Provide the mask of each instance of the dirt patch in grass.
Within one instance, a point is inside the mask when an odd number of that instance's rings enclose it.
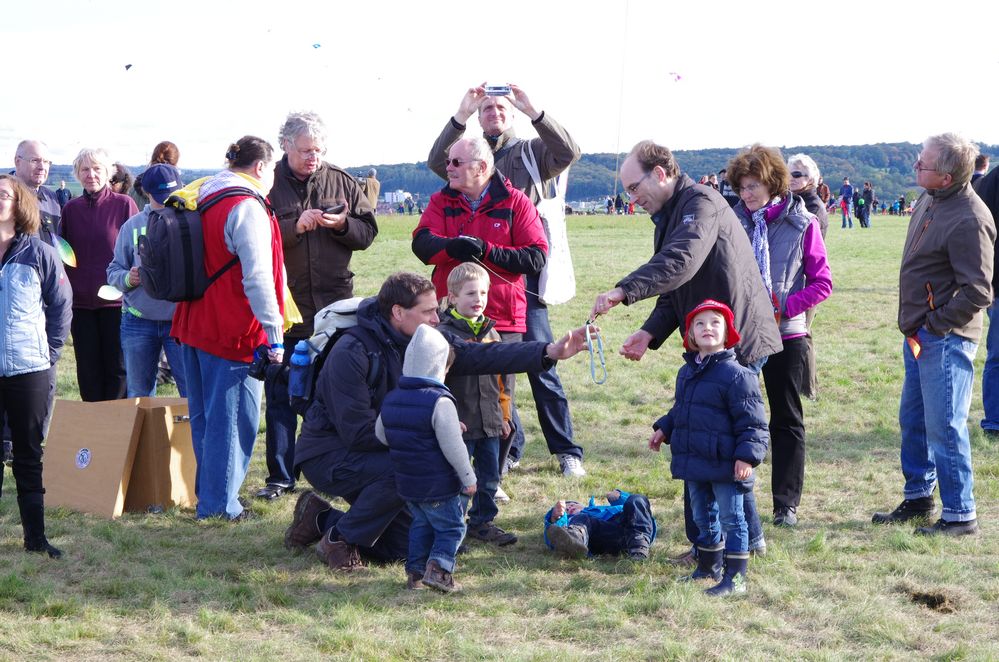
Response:
[[[914,603],[922,605],[941,613],[953,613],[957,611],[958,607],[958,602],[955,596],[943,590],[933,591],[923,591],[910,586],[903,586],[902,589],[910,598]]]

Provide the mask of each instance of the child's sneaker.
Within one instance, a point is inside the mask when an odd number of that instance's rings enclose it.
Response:
[[[455,582],[452,573],[442,569],[437,561],[431,559],[427,564],[426,570],[422,580],[423,585],[427,586],[446,593],[457,591],[461,590],[461,586]]]
[[[495,501],[500,502],[507,503],[511,500],[507,493],[501,488],[503,487],[498,486],[494,497]]]
[[[588,536],[585,528],[577,525],[571,525],[566,527],[552,526],[548,528],[548,536],[556,552],[568,557],[577,558],[585,557],[588,553]]]
[[[407,590],[423,590],[425,587],[422,581],[423,577],[420,573],[407,571]]]

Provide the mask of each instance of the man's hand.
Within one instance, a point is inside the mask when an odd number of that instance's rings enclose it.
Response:
[[[542,114],[534,108],[525,92],[516,85],[510,83],[511,93],[507,97],[515,108],[527,115],[533,121],[537,120]]]
[[[465,495],[470,497],[476,494],[477,488],[477,484],[472,485],[461,488],[461,493]]]
[[[455,113],[454,118],[457,122],[464,125],[471,116],[477,112],[482,101],[485,97],[485,81],[482,84],[476,87],[469,88],[461,100],[458,111]]]
[[[565,514],[566,510],[566,503],[564,500],[560,500],[553,506],[550,517],[550,522],[553,523],[557,521]]]
[[[314,230],[317,226],[323,214],[322,210],[316,209],[305,209],[296,223],[296,234],[302,234]]]
[[[483,259],[486,249],[486,243],[480,237],[466,236],[460,236],[449,240],[445,248],[446,253],[451,257],[462,262],[469,262]]]
[[[328,228],[337,231],[342,231],[346,224],[346,220],[349,209],[346,199],[339,196],[336,200],[335,205],[344,205],[344,210],[338,214],[332,214],[320,211],[321,212],[317,220],[317,225],[321,227]]]
[[[619,286],[613,289],[598,295],[591,310],[590,319],[595,319],[599,315],[607,313],[610,309],[622,302],[625,298],[625,293]]]
[[[547,345],[546,350],[546,356],[553,360],[561,360],[570,358],[587,348],[586,337],[586,326],[571,331],[557,341]],[[590,326],[590,329],[599,332],[599,327]]]
[[[128,275],[126,279],[127,283],[129,287],[134,288],[140,284],[141,280],[138,266],[133,266],[129,271]]]
[[[633,361],[639,361],[647,350],[649,345],[653,341],[653,336],[647,332],[640,329],[627,338],[618,352],[626,358]]]
[[[661,429],[656,429],[648,440],[648,445],[649,449],[655,452],[660,452],[662,446],[665,442],[668,446],[668,441]]]
[[[509,420],[503,419],[502,424],[501,430],[502,430],[501,438],[505,439],[505,438],[509,437],[512,430],[511,423]]]
[[[741,460],[736,460],[734,467],[734,477],[738,480],[747,480],[752,474],[752,465]]]

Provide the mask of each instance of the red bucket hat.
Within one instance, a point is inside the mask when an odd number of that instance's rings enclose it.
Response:
[[[734,315],[730,308],[725,304],[715,300],[707,299],[699,304],[687,314],[685,319],[683,343],[684,347],[689,351],[696,351],[696,348],[691,346],[688,339],[689,331],[694,318],[700,313],[707,311],[714,311],[722,315],[726,324],[726,336],[724,348],[728,349],[738,344],[740,340],[740,336],[734,325]]]

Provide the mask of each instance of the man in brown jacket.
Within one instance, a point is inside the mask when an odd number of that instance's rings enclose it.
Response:
[[[522,156],[522,149],[529,148],[534,155],[542,182],[546,184],[565,170],[581,156],[580,148],[568,133],[544,111],[537,111],[526,94],[518,85],[510,85],[510,94],[506,96],[488,96],[484,85],[468,88],[460,103],[458,111],[449,120],[435,142],[428,156],[428,167],[436,174],[447,181],[446,167],[449,150],[464,134],[467,120],[476,113],[485,138],[492,149],[496,169],[535,204],[541,199]],[[553,367],[548,371],[528,374],[541,428],[551,454],[557,456],[563,476],[585,476],[582,464],[583,450],[574,440],[574,432],[567,401],[557,370]],[[551,342],[553,338],[546,306],[538,300],[539,275],[525,276],[527,296],[527,330],[522,340]],[[515,404],[512,411],[515,431],[505,469],[517,466],[526,443]],[[515,108],[529,117],[539,136],[527,142],[516,136],[513,125]]]
[[[296,343],[311,336],[316,312],[332,302],[353,297],[353,274],[349,269],[352,253],[371,246],[378,230],[374,214],[368,199],[355,179],[345,171],[324,161],[327,134],[325,124],[316,113],[290,113],[279,131],[279,142],[286,155],[275,165],[275,181],[269,197],[281,229],[289,290],[305,321],[292,327],[284,336],[286,365],[290,360]],[[294,489],[294,448],[297,418],[289,403],[286,383],[278,379],[268,379],[265,383],[266,456],[268,469],[266,485],[255,494],[258,498],[273,500]]]
[[[978,148],[956,134],[948,133],[927,138],[915,166],[917,183],[926,190],[915,203],[900,266],[898,326],[904,337],[903,354],[905,373],[900,403],[901,467],[905,481],[903,502],[892,512],[875,513],[871,521],[878,524],[903,522],[931,516],[935,511],[933,492],[938,483],[943,510],[935,524],[915,529],[918,535],[965,535],[978,533],[970,443],[967,424],[974,374],[973,363],[983,324],[982,310],[992,303],[993,248],[997,232],[990,211],[969,185]]]

